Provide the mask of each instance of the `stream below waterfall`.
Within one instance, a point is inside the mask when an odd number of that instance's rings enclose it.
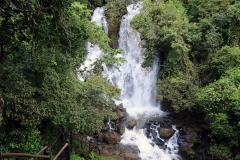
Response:
[[[130,5],[127,7],[128,13],[122,17],[119,35],[119,46],[123,51],[123,53],[118,55],[125,58],[127,62],[123,63],[119,68],[119,70],[103,65],[104,69],[104,75],[108,80],[110,82],[121,89],[121,101],[115,101],[116,105],[122,105],[126,108],[130,118],[133,118],[137,120],[137,124],[134,128],[130,130],[126,128],[125,132],[122,136],[120,144],[137,146],[140,152],[139,155],[140,159],[145,160],[179,160],[181,159],[178,153],[178,146],[177,141],[178,131],[174,125],[172,125],[172,129],[176,131],[170,139],[162,139],[158,133],[158,129],[162,124],[154,124],[154,120],[168,117],[167,113],[162,111],[160,103],[157,99],[156,86],[160,64],[159,59],[155,58],[152,67],[142,69],[141,64],[144,60],[143,54],[144,50],[140,36],[138,32],[130,27],[130,20],[141,11],[141,3],[139,3]],[[87,59],[81,67],[89,67],[94,60],[102,57],[104,53],[100,49],[97,45],[88,43],[87,48],[89,52]],[[107,26],[106,19],[103,8],[96,8],[92,20],[95,21],[104,28],[106,35],[107,33]],[[148,122],[151,126],[151,132],[148,136],[146,135],[147,129],[143,127]],[[157,139],[164,143],[164,148],[159,147],[153,139]]]

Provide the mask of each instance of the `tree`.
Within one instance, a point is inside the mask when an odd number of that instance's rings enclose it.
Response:
[[[131,24],[140,32],[142,38],[145,42],[146,51],[144,53],[146,58],[142,66],[148,66],[152,64],[152,59],[156,56],[160,56],[162,62],[160,73],[160,78],[158,83],[159,99],[169,101],[175,112],[190,113],[187,111],[204,113],[206,120],[210,126],[210,135],[212,142],[209,152],[215,159],[228,159],[239,156],[239,127],[239,63],[240,65],[239,56],[239,2],[228,0],[205,0],[201,1],[193,0],[184,1],[184,4],[176,0],[160,1],[144,0],[142,12],[134,18]]]
[[[161,77],[159,84],[160,98],[161,100],[166,99],[170,101],[174,109],[178,112],[187,108],[190,109],[195,103],[194,98],[197,87],[196,70],[191,59],[195,55],[191,54],[191,44],[198,42],[201,38],[201,34],[198,28],[195,23],[189,23],[187,18],[185,9],[180,2],[176,1],[168,1],[164,3],[163,2],[155,1],[154,2],[146,0],[143,5],[143,11],[138,15],[134,18],[131,24],[141,33],[141,38],[146,41],[146,46],[147,50],[143,53],[146,57],[145,62],[141,65],[148,66],[152,64],[152,59],[159,54],[164,61],[162,66]],[[195,88],[190,91],[189,88]]]
[[[118,63],[117,59],[112,56],[120,51],[112,49],[108,46],[109,39],[101,28],[94,23],[90,22],[91,12],[86,5],[75,1],[62,0],[40,1],[21,0],[19,1],[0,1],[0,28],[1,38],[0,43],[1,47],[0,62],[0,95],[2,95],[5,102],[3,109],[3,117],[1,131],[4,135],[0,137],[1,144],[5,144],[6,150],[11,149],[20,148],[24,151],[34,153],[42,147],[42,141],[41,136],[45,134],[46,130],[59,127],[72,128],[79,128],[81,123],[81,131],[87,133],[92,132],[101,128],[103,116],[108,116],[113,104],[109,99],[117,95],[119,91],[108,83],[101,77],[92,77],[85,83],[79,82],[76,70],[84,59],[85,54],[87,54],[85,47],[86,42],[97,42],[102,49],[107,53],[101,62],[105,62],[110,65],[114,65],[114,61]],[[90,87],[91,92],[86,91],[86,84],[90,86],[97,82],[98,86]],[[105,111],[104,114],[95,112],[99,107]],[[94,101],[89,102],[93,97],[93,91],[97,97]],[[95,117],[89,118],[94,113]],[[35,144],[33,147],[29,143]],[[79,115],[82,121],[79,121]]]

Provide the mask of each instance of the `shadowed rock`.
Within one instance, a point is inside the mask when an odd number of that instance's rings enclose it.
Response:
[[[119,134],[115,132],[111,132],[113,133],[108,133],[104,134],[104,139],[107,143],[112,144],[118,144],[121,140],[121,138]]]
[[[137,122],[135,119],[133,119],[131,120],[126,123],[126,127],[129,129],[132,129],[136,126]]]
[[[175,132],[176,131],[170,128],[159,128],[159,134],[161,138],[168,139],[172,137]]]

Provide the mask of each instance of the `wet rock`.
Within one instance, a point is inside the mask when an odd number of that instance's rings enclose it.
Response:
[[[196,139],[197,141],[198,137],[198,136],[196,132],[191,132],[185,136],[185,141],[189,143],[192,143],[193,144]]]
[[[102,128],[101,130],[104,132],[107,132],[109,129],[109,125],[105,124]]]
[[[159,128],[159,134],[161,138],[168,139],[172,137],[175,132],[176,131],[170,128]]]
[[[117,112],[117,116],[118,116],[120,121],[122,122],[126,121],[127,117],[127,115],[128,115],[126,111],[122,111],[118,109],[116,112]]]
[[[169,120],[161,120],[160,122],[160,126],[164,128],[171,128],[172,126]]]
[[[123,148],[122,148],[118,145],[110,145],[104,144],[106,145],[101,145],[101,147],[98,147],[100,154],[101,155],[105,157],[110,157],[116,160],[125,160],[124,157],[124,155],[122,153]]]
[[[126,108],[123,107],[122,102],[118,107],[117,105],[117,109],[121,111],[122,112],[126,112]]]
[[[184,124],[183,122],[178,122],[178,124],[176,126],[177,129],[180,130],[183,128]]]
[[[105,156],[110,156],[110,154],[107,148],[103,148],[101,151],[101,154]]]
[[[104,134],[104,139],[107,143],[112,144],[118,144],[121,140],[121,138],[119,134],[115,132],[111,132],[113,133],[108,133]]]
[[[129,129],[132,129],[136,126],[137,122],[135,119],[133,119],[131,120],[126,123],[126,127]]]
[[[191,147],[194,145],[191,143],[189,143],[185,141],[185,137],[186,136],[183,135],[179,136],[177,142],[179,146],[187,146]]]
[[[103,142],[104,138],[104,135],[100,132],[98,135],[98,137],[97,141],[99,142]]]
[[[161,146],[157,146],[161,149],[166,150],[167,149],[167,145],[163,145]]]
[[[179,149],[179,154],[182,155],[183,159],[190,160],[188,159],[193,159],[195,153],[193,149],[191,147],[187,146],[180,146]]]
[[[155,138],[157,138],[157,132],[155,130],[152,130],[151,134],[152,132],[152,137]]]
[[[156,120],[154,123],[154,125],[159,125],[160,123]]]
[[[181,155],[183,155],[183,160],[186,160],[191,159],[192,156],[194,160],[198,160],[211,159],[211,157],[209,158],[207,154],[206,154],[209,149],[210,140],[208,134],[209,136],[209,126],[205,121],[203,115],[192,115],[187,118],[188,114],[187,116],[184,112],[183,117],[177,117],[175,120],[177,124],[176,128],[179,129],[179,133],[180,135],[178,138],[179,150],[179,154],[181,151]],[[187,148],[191,148],[193,150],[188,150],[191,152],[186,152]]]
[[[153,141],[154,141],[156,145],[161,146],[162,146],[166,143],[164,141],[159,138],[154,138]]]
[[[147,128],[146,132],[146,136],[147,138],[151,138],[150,134],[151,132],[150,128]]]
[[[149,120],[144,124],[143,128],[149,128],[151,126],[151,122]]]
[[[117,116],[120,118],[124,117],[124,114],[119,110],[115,111],[117,112]]]
[[[119,124],[117,128],[117,131],[121,136],[124,132],[125,134],[125,128],[123,124]]]
[[[108,150],[111,154],[112,155],[118,155],[122,152],[120,152],[120,148],[114,147],[109,148]]]
[[[121,104],[118,104],[118,108],[119,107],[123,108],[123,103],[119,103]]]
[[[132,150],[126,150],[125,154],[124,155],[125,160],[134,160],[139,158],[137,157],[139,157],[137,152]]]
[[[137,146],[128,145],[125,145],[121,146],[121,151],[120,155],[125,158],[123,159],[125,160],[137,160],[139,157],[139,155],[138,155],[140,152]]]

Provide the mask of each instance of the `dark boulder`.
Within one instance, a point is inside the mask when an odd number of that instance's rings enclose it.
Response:
[[[190,147],[188,146],[180,146],[179,149],[179,153],[182,157],[184,160],[186,160],[193,159],[193,158],[195,154],[194,150]]]
[[[129,129],[133,129],[137,124],[137,121],[134,119],[131,120],[126,123],[126,127]]]
[[[161,138],[168,139],[172,137],[175,132],[176,131],[170,128],[159,128],[159,134]]]
[[[121,136],[124,132],[125,134],[125,128],[123,124],[119,124],[117,128],[117,131]]]
[[[104,134],[104,140],[109,144],[118,144],[121,140],[121,138],[119,134],[115,132],[111,132],[113,133],[108,133]]]

